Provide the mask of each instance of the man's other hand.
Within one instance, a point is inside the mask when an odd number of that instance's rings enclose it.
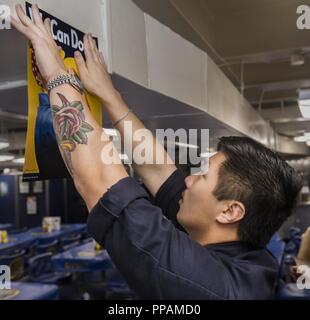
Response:
[[[96,44],[91,35],[92,34],[86,34],[84,37],[84,45],[86,62],[80,52],[78,51],[75,52],[75,58],[79,71],[81,80],[86,90],[95,95],[99,97],[105,105],[112,105],[120,97],[118,93],[115,89],[112,82],[111,78],[107,70],[103,55],[102,53],[97,50]]]

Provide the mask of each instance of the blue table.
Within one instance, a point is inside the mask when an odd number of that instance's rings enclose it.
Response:
[[[13,225],[11,224],[0,224],[0,230],[4,231],[2,230],[4,230],[8,231],[13,229]]]
[[[39,244],[45,244],[53,241],[57,239],[58,240],[69,235],[73,234],[77,234],[85,232],[87,228],[86,224],[63,224],[65,225],[61,225],[61,230],[57,231],[53,231],[49,233],[45,232],[43,232],[42,227],[38,227],[30,229],[27,232],[32,236],[36,237],[38,240]]]
[[[52,257],[52,263],[54,271],[59,272],[81,272],[104,271],[113,268],[113,264],[106,250],[99,251],[95,251],[93,242],[89,242],[89,243],[73,248],[62,253],[56,255]]]
[[[31,283],[13,282],[12,281],[10,290],[0,290],[0,300],[57,300],[59,295],[58,288],[56,285],[48,285]]]
[[[32,236],[27,232],[26,232],[14,235],[9,235],[9,242],[5,244],[0,244],[0,254],[6,254],[7,252],[19,249],[21,250],[25,248],[27,248],[33,244],[37,241],[36,237]]]

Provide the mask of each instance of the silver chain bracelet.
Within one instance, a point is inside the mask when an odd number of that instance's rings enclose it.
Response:
[[[126,113],[127,114],[125,114],[118,120],[113,124],[113,127],[115,127],[129,115],[132,111],[130,108]]]

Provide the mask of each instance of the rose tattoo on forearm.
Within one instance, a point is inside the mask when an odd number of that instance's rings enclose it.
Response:
[[[75,150],[78,144],[82,144],[87,145],[88,141],[87,134],[95,129],[85,121],[84,107],[80,101],[69,102],[65,96],[57,92],[57,94],[62,102],[62,106],[57,106],[53,105],[51,108],[53,116],[54,129],[58,138],[58,143],[60,148],[63,153],[65,162],[71,175],[73,175],[73,169],[71,157],[71,153]]]

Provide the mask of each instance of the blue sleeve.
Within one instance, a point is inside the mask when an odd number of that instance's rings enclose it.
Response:
[[[187,234],[177,229],[162,213],[161,209],[149,202],[147,193],[131,178],[125,178],[112,187],[99,201],[89,215],[88,228],[91,235],[94,239],[106,248],[116,266],[133,290],[137,293],[140,298],[149,299],[221,299],[225,293],[225,279],[220,279],[222,285],[218,286],[218,278],[213,276],[224,268],[220,260],[204,247],[189,238]]]
[[[185,232],[181,225],[177,222],[177,214],[179,210],[179,201],[182,197],[182,193],[186,188],[185,184],[185,180],[186,176],[181,170],[178,169],[172,173],[169,178],[165,181],[156,194],[154,204],[159,207],[160,207],[163,213],[168,219],[172,221],[175,226],[179,229]]]

